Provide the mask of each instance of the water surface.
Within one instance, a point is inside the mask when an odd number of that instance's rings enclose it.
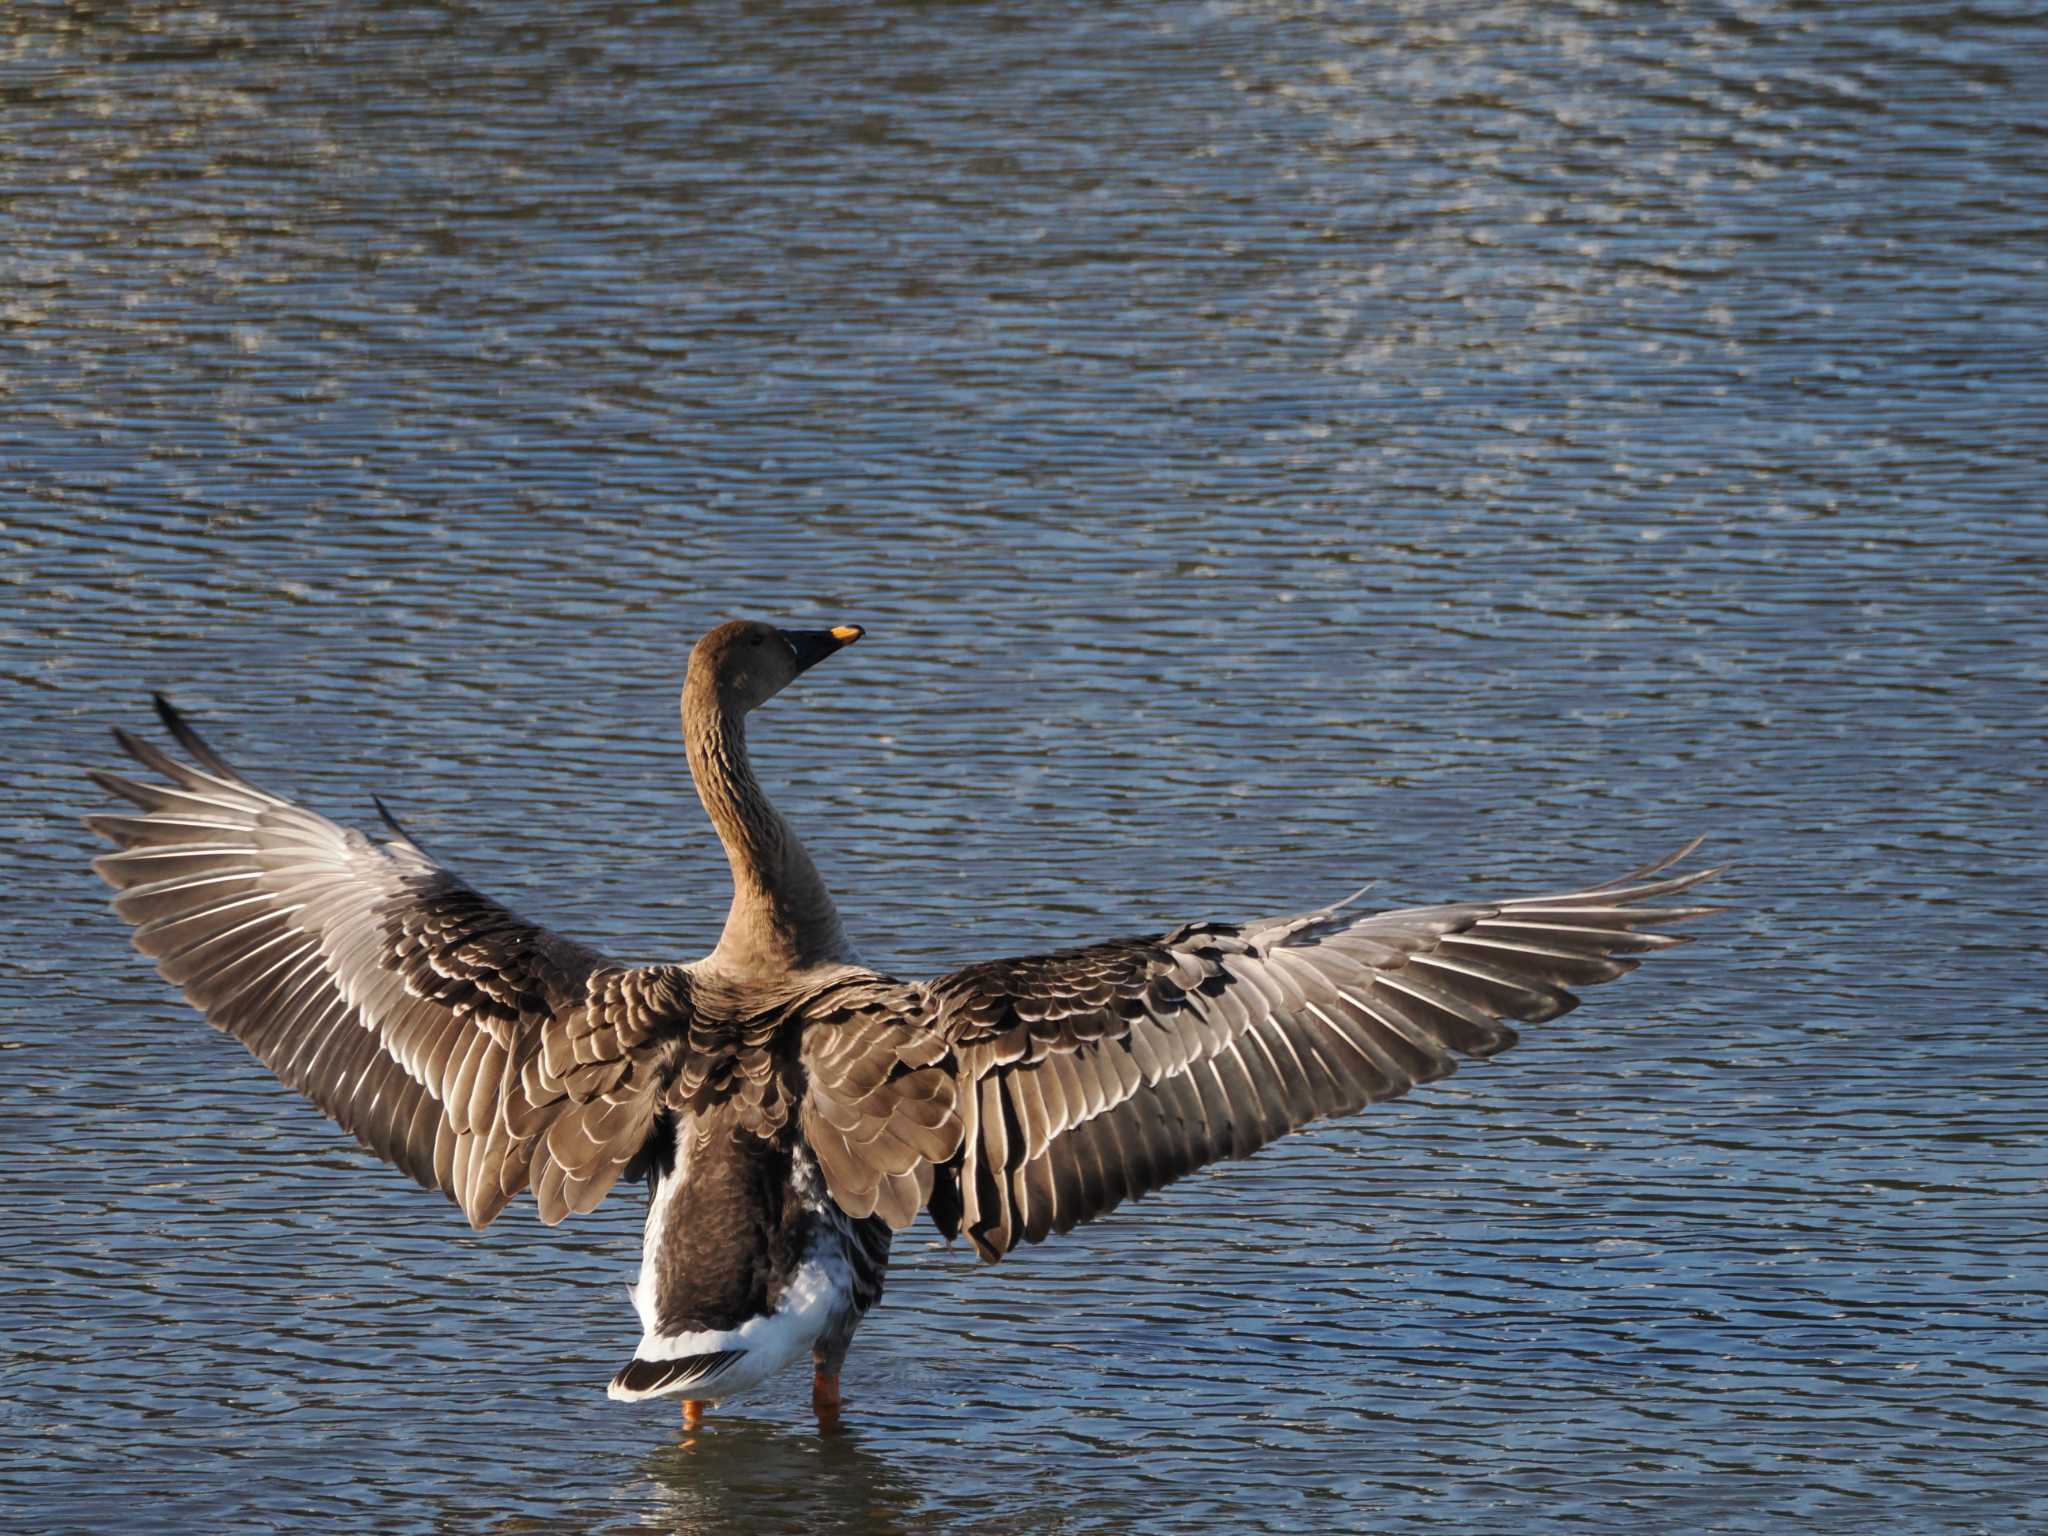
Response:
[[[2044,666],[2048,25],[2033,6],[1235,4],[1143,7],[23,6],[0,17],[0,607],[11,767],[0,858],[0,1130],[9,1192],[0,1237],[0,1522],[28,1529],[1269,1531],[2032,1530],[2048,1519],[2048,1259],[2041,961]],[[757,757],[875,962],[906,974],[1189,919],[1299,910],[1373,880],[1388,904],[1570,885],[1710,833],[1737,910],[1495,1063],[1175,1189],[992,1271],[913,1232],[848,1366],[849,1431],[820,1440],[795,1373],[679,1448],[671,1409],[613,1406],[601,1388],[634,1342],[635,1197],[549,1231],[521,1203],[484,1235],[342,1138],[149,974],[85,870],[86,764],[164,688],[258,779],[360,824],[375,790],[486,891],[630,959],[701,953],[723,915],[724,867],[687,786],[673,703],[687,645],[730,614],[866,624],[870,636],[759,717]]]

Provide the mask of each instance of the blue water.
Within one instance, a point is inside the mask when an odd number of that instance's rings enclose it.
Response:
[[[1815,6],[613,7],[12,8],[0,17],[0,638],[10,771],[0,814],[0,1524],[26,1530],[2027,1531],[2048,1522],[2048,1089],[2040,943],[2048,687],[2046,20],[2022,4]],[[373,790],[486,891],[629,959],[699,954],[724,915],[725,867],[687,785],[673,701],[689,643],[731,614],[865,624],[869,637],[758,717],[756,761],[818,857],[865,955],[904,975],[1126,931],[1320,905],[1371,878],[1387,904],[1568,886],[1709,835],[1732,911],[1499,1060],[1170,1191],[992,1270],[913,1232],[847,1366],[848,1429],[820,1439],[796,1374],[678,1447],[672,1408],[611,1405],[601,1387],[632,1345],[637,1196],[547,1230],[519,1203],[485,1235],[352,1145],[153,977],[87,872],[88,764],[165,689],[258,779],[360,825]]]

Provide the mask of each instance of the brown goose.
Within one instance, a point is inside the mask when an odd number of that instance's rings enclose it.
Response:
[[[428,857],[378,805],[392,835],[382,846],[245,780],[159,697],[156,709],[189,761],[116,730],[117,741],[159,781],[91,775],[140,811],[87,818],[118,849],[95,860],[140,948],[191,1003],[377,1154],[453,1199],[478,1229],[529,1188],[545,1223],[593,1208],[621,1177],[647,1179],[650,1195],[635,1301],[644,1334],[609,1390],[619,1400],[682,1394],[685,1422],[809,1353],[820,1420],[837,1415],[839,1371],[855,1327],[880,1294],[891,1238],[926,1208],[947,1239],[963,1233],[988,1262],[1318,1119],[1393,1097],[1515,1043],[1503,1020],[1546,1021],[1577,1005],[1570,990],[1615,978],[1676,939],[1641,930],[1714,909],[1655,905],[1716,873],[1663,874],[1692,848],[1626,877],[1565,894],[1362,914],[1334,908],[1264,922],[1195,922],[1167,933],[976,965],[929,982],[898,981],[859,964],[813,862],[757,784],[744,745],[745,716],[863,630],[797,631],[733,621],[694,647],[682,696],[682,722],[696,790],[729,854],[735,895],[717,948],[692,963],[630,967],[516,917]]]

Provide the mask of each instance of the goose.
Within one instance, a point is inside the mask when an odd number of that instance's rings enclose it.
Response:
[[[902,980],[862,964],[812,858],[757,782],[745,744],[747,716],[864,632],[858,624],[806,631],[740,620],[714,628],[691,650],[680,702],[693,785],[731,864],[732,902],[715,948],[691,962],[633,966],[516,916],[429,855],[382,805],[381,843],[262,788],[229,765],[160,694],[155,711],[182,757],[116,728],[117,744],[155,778],[88,772],[130,808],[85,818],[115,848],[93,862],[140,949],[195,1008],[382,1159],[453,1200],[478,1230],[527,1190],[546,1224],[592,1210],[620,1180],[647,1183],[644,1246],[632,1296],[642,1334],[608,1388],[615,1400],[680,1397],[684,1426],[809,1354],[819,1425],[838,1422],[841,1370],[856,1328],[881,1295],[892,1240],[921,1213],[988,1263],[1311,1123],[1395,1097],[1517,1041],[1507,1022],[1547,1022],[1677,938],[1649,930],[1719,908],[1662,904],[1721,871],[1671,872],[1699,843],[1621,878],[1563,893],[1362,913],[1346,903],[1272,920],[1191,922],[1168,931],[972,965],[931,980]]]

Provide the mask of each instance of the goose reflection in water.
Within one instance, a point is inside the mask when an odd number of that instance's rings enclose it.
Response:
[[[774,1510],[781,1529],[828,1530],[862,1536],[890,1536],[930,1530],[930,1495],[904,1470],[897,1468],[856,1426],[842,1426],[837,1434],[819,1435],[735,1417],[721,1422],[716,1433],[687,1434],[680,1442],[665,1445],[641,1463],[642,1474],[657,1490],[658,1509],[646,1523],[681,1536],[715,1536],[759,1529],[763,1510]]]

